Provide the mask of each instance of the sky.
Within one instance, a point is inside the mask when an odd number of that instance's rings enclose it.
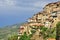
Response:
[[[35,14],[41,11],[42,11],[44,6],[49,3],[54,2],[60,1],[60,0],[0,0],[0,27],[7,26],[5,25],[10,25],[19,23],[26,22],[28,18],[29,18]]]

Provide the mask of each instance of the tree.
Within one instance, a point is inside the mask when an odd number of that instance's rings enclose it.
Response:
[[[43,39],[47,40],[49,38],[56,38],[56,27],[52,28],[40,27],[40,31],[41,29],[40,33],[42,37],[43,35]]]
[[[25,31],[24,35],[21,35],[19,40],[30,40],[30,39],[29,35],[28,37]]]
[[[56,26],[56,30],[57,28],[56,33],[56,40],[60,40],[60,22],[58,22]]]

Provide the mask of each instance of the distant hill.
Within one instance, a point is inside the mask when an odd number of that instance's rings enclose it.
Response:
[[[0,28],[0,40],[7,40],[7,37],[12,34],[16,33],[17,34],[18,33],[18,29],[21,24],[13,24],[15,25],[7,26],[6,26],[2,28]]]

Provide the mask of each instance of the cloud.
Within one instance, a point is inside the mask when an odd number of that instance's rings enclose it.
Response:
[[[39,1],[33,4],[35,5],[33,6],[38,7],[43,7],[46,6],[44,5],[48,3],[41,1]]]
[[[54,1],[46,0],[0,0],[0,8],[12,9],[16,9],[20,10],[18,9],[23,10],[36,10],[43,9],[44,6],[49,3],[55,1],[53,0]],[[56,1],[58,0],[54,0]]]
[[[1,9],[4,10],[2,9],[7,10],[12,10],[10,9],[15,10],[32,10],[33,7],[31,7],[30,8],[31,4],[27,3],[27,6],[26,4],[23,0],[17,1],[19,0],[0,0],[0,11]],[[26,6],[26,7],[25,8],[25,6]],[[29,6],[29,7],[28,7],[28,6]]]
[[[7,7],[11,6],[15,6],[16,2],[17,1],[11,0],[0,0],[0,8],[2,6],[3,7],[7,6],[5,7],[9,6]]]
[[[10,6],[11,4],[11,6],[15,5],[15,1],[11,0],[7,0],[5,1],[6,5]]]
[[[37,9],[42,9],[42,11],[46,4],[47,5],[49,3],[56,2],[59,0],[39,0],[35,2],[33,2],[32,6],[33,4],[34,10]]]

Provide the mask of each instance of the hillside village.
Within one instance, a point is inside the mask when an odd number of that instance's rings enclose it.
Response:
[[[19,35],[23,35],[25,31],[27,34],[27,35],[31,34],[31,30],[35,30],[35,28],[38,28],[43,26],[48,28],[52,28],[56,27],[57,22],[60,22],[60,1],[56,2],[55,2],[47,4],[43,9],[44,10],[35,14],[30,18],[27,20],[27,23],[24,23],[24,24],[20,26],[19,31]],[[41,30],[37,29],[32,38],[30,39],[32,40],[39,40],[41,38],[38,37],[39,33]],[[41,40],[43,40],[42,37]],[[37,36],[37,39],[36,38]],[[51,38],[51,40],[52,40],[52,39]],[[53,40],[54,40],[54,39],[53,38]]]

